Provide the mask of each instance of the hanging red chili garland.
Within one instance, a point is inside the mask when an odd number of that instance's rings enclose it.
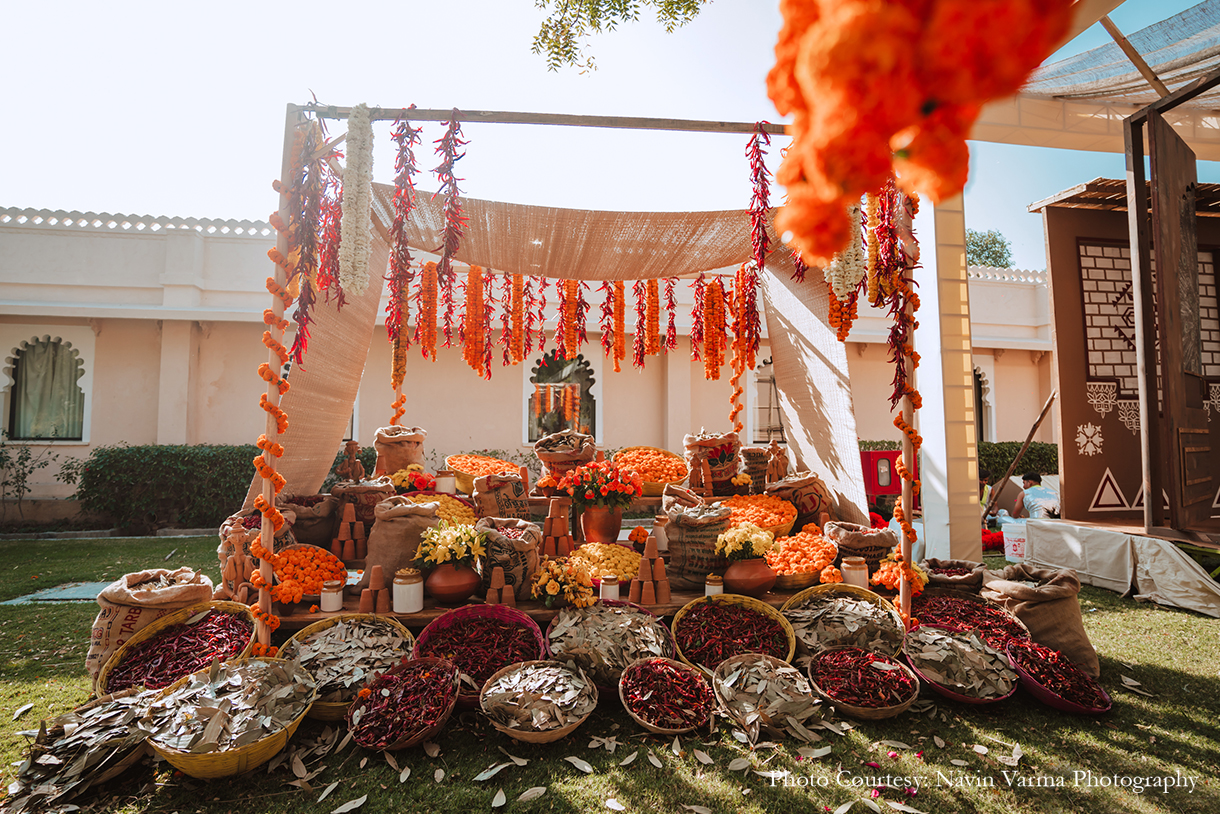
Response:
[[[521,320],[523,329],[521,335],[522,358],[532,352],[534,340],[534,328],[538,306],[534,290],[534,277],[528,276],[523,278],[521,287],[522,293],[522,313]]]
[[[647,287],[643,280],[636,280],[633,285],[633,293],[636,299],[635,311],[636,315],[635,335],[633,345],[633,366],[638,369],[643,369],[645,362],[645,356],[647,352]]]
[[[758,310],[757,295],[760,278],[771,250],[767,228],[770,214],[769,191],[769,173],[765,161],[766,152],[765,147],[770,145],[770,137],[763,127],[768,123],[759,121],[756,125],[754,132],[747,145],[746,153],[750,166],[752,186],[752,194],[749,209],[751,225],[751,242],[753,262],[745,267],[745,273],[740,276],[741,283],[737,286],[736,295],[742,299],[741,310],[744,317],[741,332],[747,354],[750,358],[756,354],[761,342],[761,323]]]
[[[338,154],[331,150],[326,150],[319,143],[321,136],[318,126],[312,123],[304,127],[300,154],[293,160],[294,178],[288,190],[289,221],[286,226],[289,242],[289,257],[294,259],[296,281],[289,276],[289,287],[297,290],[297,307],[292,317],[298,326],[290,352],[295,364],[302,365],[307,350],[313,311],[317,298],[317,291],[330,282],[320,272],[325,247],[327,215],[332,205],[337,209],[339,182],[329,165],[329,159]],[[333,249],[337,261],[337,242]]]
[[[413,177],[417,171],[413,148],[420,143],[420,129],[411,127],[408,121],[399,119],[391,136],[398,146],[395,164],[396,173],[393,203],[394,218],[390,229],[391,243],[388,282],[389,297],[386,312],[386,328],[392,351],[391,387],[397,391],[405,378],[406,357],[410,346],[410,334],[408,330],[410,285],[413,279],[412,259],[406,233],[406,226],[415,204],[415,191]],[[396,416],[390,422],[394,425],[404,410],[396,398],[394,407]]]
[[[537,308],[536,324],[537,328],[537,349],[540,354],[544,354],[546,350],[547,338],[545,329],[547,300],[546,295],[546,290],[550,282],[549,278],[541,277],[538,283],[536,300]],[[561,287],[557,280],[556,285],[557,292]]]
[[[450,347],[453,337],[453,322],[455,309],[454,292],[456,274],[451,265],[460,246],[466,220],[462,210],[458,180],[454,173],[456,162],[465,156],[465,152],[459,149],[468,143],[462,137],[457,108],[454,108],[449,122],[445,123],[447,129],[444,135],[435,142],[438,146],[435,152],[443,158],[435,170],[440,186],[436,195],[445,195],[444,214],[445,220],[438,272],[438,283],[443,311],[443,325],[444,347]]]
[[[663,347],[667,353],[677,348],[676,305],[676,298],[675,294],[676,278],[666,278],[665,285],[665,306],[668,317],[667,327]]]
[[[604,358],[613,359],[617,340],[614,322],[614,310],[615,306],[614,293],[614,282],[605,279],[599,287],[599,291],[603,296],[598,323],[601,334],[601,342],[603,350]]]
[[[808,267],[800,255],[799,251],[794,248],[790,247],[789,250],[794,269],[792,279],[797,282],[805,282]]]
[[[512,357],[513,336],[512,331],[513,283],[513,275],[501,274],[501,328],[499,344],[503,346],[502,357],[502,366],[506,367],[516,363]]]
[[[690,337],[691,341],[691,353],[692,361],[701,361],[701,348],[705,340],[705,310],[706,282],[704,273],[700,272],[693,284],[694,296],[694,304],[692,310],[692,324]]]
[[[587,330],[588,313],[590,306],[586,296],[589,286],[587,282],[579,280],[575,282],[577,293],[575,311],[576,337],[576,348],[578,353],[588,341]]]

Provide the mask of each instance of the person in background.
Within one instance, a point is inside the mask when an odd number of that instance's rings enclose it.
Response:
[[[980,469],[978,474],[979,480],[979,490],[980,506],[985,509],[990,499],[992,488],[989,482],[991,475],[990,470],[984,469]]]
[[[1032,519],[1038,519],[1052,517],[1058,517],[1060,512],[1060,504],[1059,495],[1048,486],[1043,485],[1041,475],[1035,472],[1028,472],[1023,477],[1023,491],[1017,496],[1013,516],[1018,517],[1027,516]]]

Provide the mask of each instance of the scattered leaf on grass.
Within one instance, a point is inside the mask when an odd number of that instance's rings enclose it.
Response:
[[[335,789],[339,785],[339,781],[335,781],[328,785],[319,798],[317,802],[322,802]]]
[[[532,787],[521,794],[517,799],[519,802],[528,802],[542,796],[546,791],[546,787]]]
[[[343,804],[332,811],[331,814],[346,814],[346,812],[354,811],[364,805],[367,800],[367,794]]]
[[[938,736],[933,736],[933,740],[936,747],[942,749],[946,747],[946,742]]]
[[[501,745],[498,749],[515,764],[518,766],[524,766],[529,763],[529,759],[521,758],[508,753]]]
[[[671,750],[675,756],[682,757],[680,738],[676,736],[671,746]]]
[[[400,767],[397,762],[393,756],[391,752],[383,752],[389,766],[396,772],[400,771]]]
[[[620,766],[627,766],[634,762],[640,752],[637,750],[633,752],[619,763]]]
[[[564,757],[563,759],[571,764],[579,770],[587,774],[591,774],[593,771],[593,767],[587,762],[578,757],[572,756]]]
[[[749,737],[746,733],[739,730],[734,730],[732,734],[734,738],[743,743],[747,743],[749,741]]]
[[[740,771],[750,768],[751,762],[745,758],[737,758],[730,762],[728,766],[728,771]]]
[[[495,764],[477,775],[473,779],[474,781],[479,782],[487,780],[496,775],[505,768],[514,764],[510,762],[504,762],[506,763]]]
[[[989,749],[985,746],[979,744],[975,744],[972,748],[977,754],[981,755],[985,755],[989,753]]]
[[[662,768],[663,765],[659,758],[654,754],[652,750],[649,750],[648,755],[648,761],[658,768]]]
[[[969,765],[967,761],[962,760],[958,759],[953,759],[949,761],[954,766],[964,767]]]
[[[693,812],[693,814],[712,814],[711,809],[702,806],[692,805],[682,805],[683,809]]]
[[[498,808],[504,806],[507,801],[506,795],[502,788],[495,793],[491,804],[492,808]]]
[[[404,767],[399,775],[399,780],[400,784],[406,781],[410,777],[411,771],[411,767],[409,766]]]
[[[369,758],[366,756],[360,761],[359,766],[360,769],[364,769],[368,762]]]
[[[28,712],[34,707],[34,703],[28,703],[18,708],[13,714],[12,720],[15,721]]]
[[[434,773],[434,782],[440,783],[444,779],[445,775],[445,770],[437,768]]]
[[[855,800],[844,803],[834,810],[833,814],[845,814],[855,805]]]
[[[1126,675],[1121,675],[1121,677],[1123,684],[1129,687],[1133,687],[1142,686],[1141,682],[1138,681]]]
[[[714,763],[713,759],[703,751],[696,748],[693,752],[694,756],[702,763],[706,765],[710,765]]]
[[[831,753],[833,748],[829,746],[815,748],[809,747],[802,747],[798,748],[798,752],[803,758],[810,759],[819,759]]]
[[[898,802],[890,801],[886,801],[889,806],[895,810],[903,812],[907,812],[910,814],[926,814],[922,811]]]
[[[623,811],[627,808],[615,798],[610,798],[605,801],[606,807],[618,811]]]
[[[424,751],[429,758],[435,758],[439,755],[440,749],[439,745],[433,742],[426,742],[424,745]]]
[[[307,777],[308,772],[300,756],[294,754],[292,758],[292,772],[298,779]]]
[[[861,802],[869,809],[874,812],[881,812],[880,808],[873,800],[866,798],[862,798]]]
[[[911,746],[903,742],[890,740],[882,740],[878,742],[893,749],[911,749]]]

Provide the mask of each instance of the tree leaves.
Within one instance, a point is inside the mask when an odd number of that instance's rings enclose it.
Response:
[[[580,758],[573,756],[569,756],[562,759],[570,763],[579,770],[587,774],[593,773],[594,769],[589,763]]]
[[[546,787],[532,787],[521,794],[517,799],[520,802],[527,802],[538,798],[545,794],[547,790]]]
[[[343,804],[332,810],[331,814],[344,814],[355,810],[364,805],[368,798],[367,794]]]
[[[497,791],[492,800],[491,804],[492,808],[499,808],[504,806],[507,801],[506,795],[502,788]]]

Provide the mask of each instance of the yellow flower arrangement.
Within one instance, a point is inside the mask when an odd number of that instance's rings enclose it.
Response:
[[[744,472],[742,472],[730,479],[730,483],[736,486],[747,486],[752,484],[752,479],[750,475]]]
[[[763,557],[774,546],[774,534],[751,523],[745,523],[731,528],[717,537],[715,552],[731,560],[736,560]]]
[[[486,533],[476,531],[472,525],[452,524],[442,518],[437,526],[429,529],[423,535],[415,558],[434,565],[438,565],[449,562],[471,566],[485,553],[484,544]]]
[[[578,560],[565,558],[544,558],[535,574],[531,587],[531,596],[536,599],[542,599],[548,608],[562,600],[576,608],[588,607],[595,602],[591,576],[586,564]]]

